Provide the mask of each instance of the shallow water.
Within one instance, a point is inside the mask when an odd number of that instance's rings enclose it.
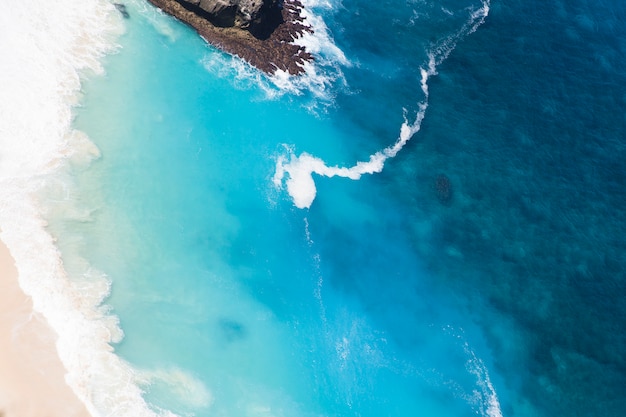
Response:
[[[205,44],[190,29],[140,3],[132,2],[119,53],[105,57],[106,76],[89,78],[74,124],[96,144],[102,156],[88,167],[73,166],[72,217],[65,201],[49,218],[72,279],[100,270],[113,283],[107,301],[125,334],[114,350],[137,370],[137,379],[151,408],[169,410],[180,415],[261,416],[353,415],[358,416],[463,416],[621,415],[624,411],[624,265],[624,149],[624,7],[616,3],[491,3],[456,0],[444,2],[346,2],[310,5],[349,62],[320,61],[316,70],[327,82],[300,83],[301,93],[284,93],[269,80]],[[398,155],[385,153],[383,172],[353,178],[368,170],[354,164],[398,143]],[[297,209],[292,198],[304,191],[311,208]],[[303,181],[285,182],[304,172]]]

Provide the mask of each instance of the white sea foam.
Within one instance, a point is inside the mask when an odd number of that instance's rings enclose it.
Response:
[[[297,208],[309,208],[316,196],[316,188],[313,174],[331,177],[337,176],[357,180],[363,175],[381,172],[387,159],[393,158],[420,129],[428,104],[429,93],[428,88],[428,82],[431,77],[437,74],[436,69],[449,55],[454,49],[459,41],[476,30],[484,21],[489,11],[490,0],[483,0],[482,7],[470,11],[468,20],[458,31],[433,45],[428,56],[428,61],[425,66],[421,68],[421,88],[424,94],[424,98],[418,105],[418,110],[414,120],[410,123],[406,118],[400,129],[399,136],[394,144],[371,155],[368,161],[360,161],[351,167],[328,166],[323,160],[304,152],[297,157],[292,147],[285,146],[289,157],[282,155],[277,158],[276,169],[273,181],[276,187],[280,188],[285,184],[288,192]]]
[[[335,43],[320,13],[327,12],[337,7],[329,1],[309,0],[302,0],[304,7],[301,12],[301,16],[305,18],[304,23],[312,28],[313,32],[305,32],[299,38],[295,39],[294,43],[303,47],[315,56],[315,61],[304,63],[304,74],[299,76],[292,76],[282,71],[278,71],[271,79],[281,90],[297,94],[307,91],[312,93],[315,98],[326,100],[332,99],[332,87],[338,83],[343,85],[345,81],[341,68],[352,66],[342,50]]]
[[[465,365],[467,372],[475,377],[475,387],[470,394],[458,384],[447,384],[453,386],[458,396],[466,401],[476,409],[476,413],[484,417],[503,417],[497,393],[489,375],[488,369],[483,360],[478,357],[463,334],[463,330],[448,325],[443,328],[444,333],[450,335],[459,341],[467,358]]]
[[[169,369],[163,369],[152,371],[139,372],[141,385],[151,385],[155,383],[161,383],[166,385],[169,392],[177,397],[180,402],[189,407],[196,408],[205,408],[210,406],[214,400],[212,394],[206,387],[203,382],[188,372],[178,368],[173,368]]]
[[[352,65],[343,52],[335,43],[320,13],[333,10],[337,7],[328,1],[322,2],[315,0],[303,0],[304,9],[301,14],[305,19],[304,23],[308,25],[313,29],[313,33],[306,32],[294,40],[294,44],[302,46],[316,58],[313,62],[307,62],[303,64],[304,73],[297,76],[292,75],[285,71],[277,70],[272,76],[267,76],[239,58],[217,52],[210,53],[201,61],[209,72],[218,76],[231,79],[236,87],[247,89],[253,85],[261,88],[265,94],[265,99],[275,99],[288,94],[300,96],[308,93],[312,99],[311,108],[318,106],[331,104],[337,89],[345,85],[345,79],[341,69]]]
[[[502,414],[497,394],[491,381],[486,367],[481,359],[479,359],[469,346],[469,345],[466,341],[464,347],[469,357],[466,366],[468,371],[476,377],[478,389],[474,396],[479,407],[481,415],[485,417],[502,417]]]
[[[0,99],[0,225],[2,239],[10,249],[18,268],[20,287],[32,297],[34,309],[43,315],[58,335],[57,351],[67,371],[65,379],[93,416],[155,416],[143,399],[132,368],[114,354],[110,343],[118,341],[123,336],[116,320],[101,304],[111,285],[105,276],[90,268],[78,279],[69,280],[54,240],[48,232],[42,214],[43,209],[37,196],[47,184],[63,183],[63,167],[69,159],[78,164],[85,164],[98,155],[97,149],[85,136],[71,130],[72,108],[79,100],[80,75],[88,71],[103,72],[99,61],[104,54],[113,50],[116,37],[122,30],[121,19],[112,4],[103,0],[68,0],[46,1],[22,0],[5,3],[0,18],[0,77],[3,81]],[[59,197],[66,198],[70,193],[62,192]]]

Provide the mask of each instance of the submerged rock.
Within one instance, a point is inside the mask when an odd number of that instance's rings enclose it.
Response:
[[[228,342],[232,342],[244,339],[246,336],[246,330],[245,326],[241,323],[232,319],[222,318],[218,322],[224,340]]]
[[[127,10],[126,5],[122,3],[114,3],[115,8],[119,11],[122,16],[127,19],[131,16],[130,15]]]

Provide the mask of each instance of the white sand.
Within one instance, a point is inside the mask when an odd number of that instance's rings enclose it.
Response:
[[[57,354],[55,345],[56,335],[42,316],[33,312],[31,299],[24,294],[18,284],[16,268],[8,250],[0,240],[0,417],[86,417],[90,414],[65,382],[64,378],[65,370]]]

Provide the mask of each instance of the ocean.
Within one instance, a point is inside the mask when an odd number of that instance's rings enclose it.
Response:
[[[65,0],[59,5],[24,2],[0,18],[6,92],[0,98],[4,127],[0,127],[0,228],[20,271],[20,284],[59,335],[57,350],[67,369],[67,381],[94,416],[340,417],[427,416],[618,416],[626,414],[626,166],[626,4],[617,1],[423,0],[305,0],[306,16],[315,31],[298,40],[316,55],[303,76],[267,75],[209,45],[191,29],[140,0],[127,0],[128,19],[105,0]]]

